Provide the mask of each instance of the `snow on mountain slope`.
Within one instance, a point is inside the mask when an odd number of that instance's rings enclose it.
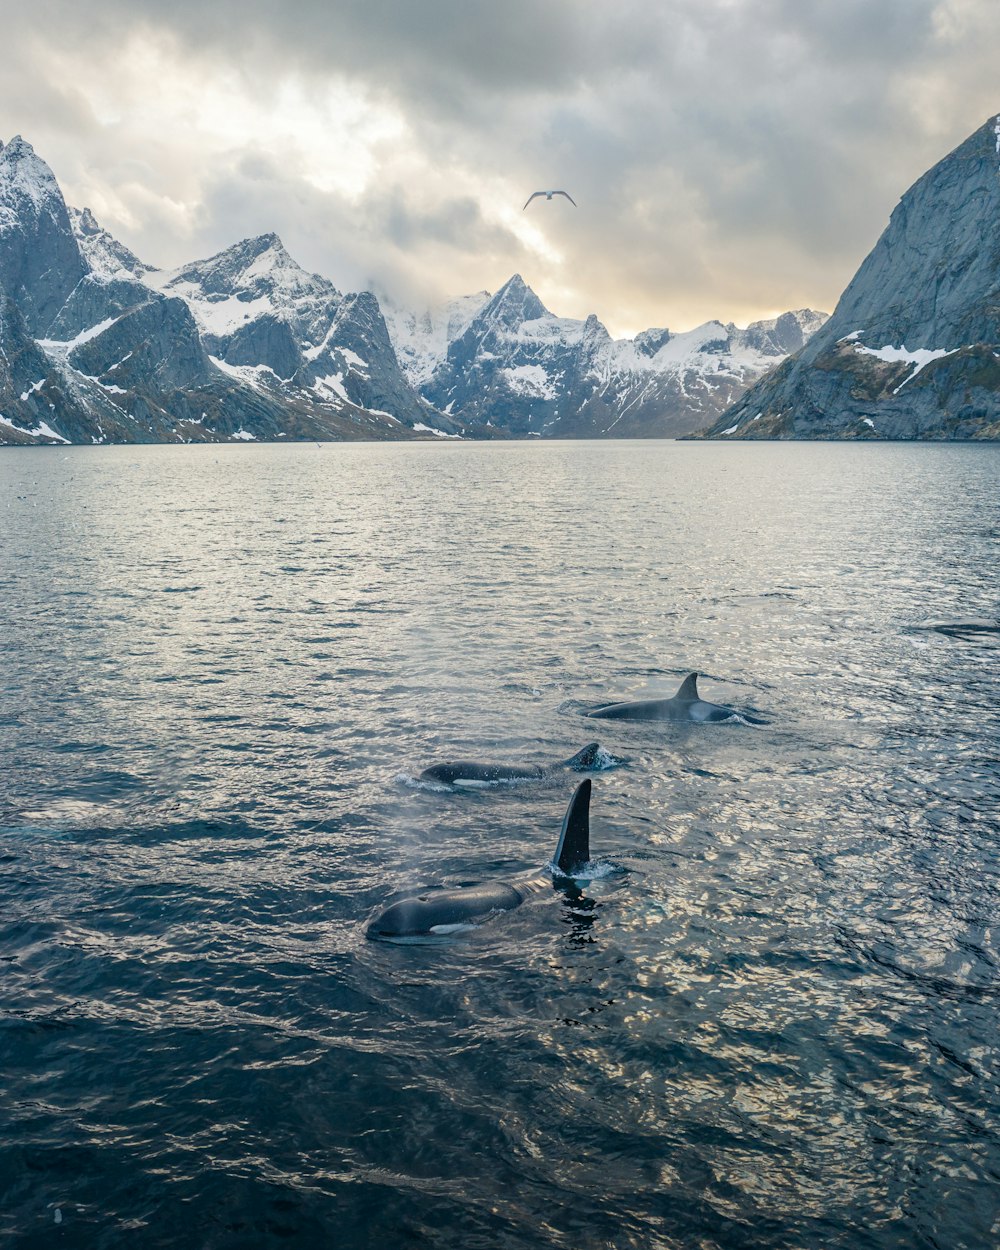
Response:
[[[225,373],[257,389],[294,398],[326,410],[361,409],[410,429],[428,426],[458,434],[458,427],[417,396],[400,368],[375,296],[368,292],[343,296],[329,280],[304,270],[291,257],[277,235],[267,234],[242,241],[216,255],[169,273],[146,273],[145,282],[156,291],[183,299],[191,309],[211,357]]]
[[[482,291],[475,294],[461,297],[421,313],[404,310],[386,299],[382,300],[383,315],[399,362],[410,383],[418,389],[431,375],[445,357],[450,344],[462,334],[482,307],[490,298],[490,292]]]
[[[139,279],[152,272],[152,267],[145,264],[128,248],[100,226],[89,208],[79,210],[70,206],[68,210],[71,225],[82,255],[92,275],[108,280]]]
[[[483,291],[420,315],[389,306],[385,317],[373,293],[342,294],[328,279],[300,268],[274,233],[243,240],[215,255],[166,273],[154,270],[101,227],[90,210],[68,210],[53,173],[22,138],[0,146],[0,320],[10,359],[0,362],[1,441],[148,441],[243,438],[407,438],[427,435],[670,436],[707,425],[755,379],[803,343],[824,317],[810,312],[791,313],[741,329],[714,321],[680,335],[653,328],[629,340],[613,340],[596,316],[580,320],[553,316],[517,274],[493,295]]]

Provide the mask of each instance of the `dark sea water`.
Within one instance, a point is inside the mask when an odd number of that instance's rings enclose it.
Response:
[[[1000,446],[599,444],[32,449],[0,452],[0,1242],[20,1247],[730,1248],[986,1250],[1000,1244]],[[386,945],[363,936],[372,909],[405,888],[525,874],[549,861],[575,775],[469,794],[421,788],[419,769],[447,757],[551,763],[597,738],[618,764],[594,775],[592,851],[606,868],[576,901],[553,889],[474,931],[426,945]],[[667,696],[694,669],[705,696],[767,721],[683,726],[586,720],[583,710],[615,698]]]

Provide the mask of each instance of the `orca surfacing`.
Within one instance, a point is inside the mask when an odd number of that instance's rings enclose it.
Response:
[[[366,933],[369,938],[387,940],[403,940],[424,935],[443,934],[486,919],[495,914],[513,910],[531,896],[552,885],[552,875],[538,874],[513,881],[482,882],[465,887],[428,891],[396,901],[380,911],[367,926]],[[577,788],[568,805],[552,861],[557,873],[566,878],[577,876],[589,861],[589,808],[592,784],[587,778]]]
[[[674,696],[659,700],[642,700],[609,704],[586,713],[587,717],[596,718],[653,721],[688,721],[700,723],[729,720],[737,716],[736,711],[729,707],[715,704],[700,698],[697,688],[697,673],[691,673],[684,680]]]
[[[492,764],[467,761],[446,762],[428,767],[421,772],[419,780],[435,782],[459,788],[465,787],[469,788],[542,779],[553,774],[557,769],[569,769],[575,771],[585,771],[596,766],[600,749],[597,741],[589,744],[570,758],[548,767],[527,764],[519,765]]]

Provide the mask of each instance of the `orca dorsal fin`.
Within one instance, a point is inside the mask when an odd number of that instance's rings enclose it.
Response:
[[[590,860],[589,835],[589,809],[592,786],[590,778],[581,782],[572,796],[565,814],[559,839],[552,861],[561,873],[571,877]]]
[[[700,698],[697,688],[697,673],[695,672],[688,675],[684,680],[673,698],[684,701],[698,701]]]
[[[564,762],[563,766],[574,770],[583,771],[593,767],[596,763],[600,748],[598,742],[592,742]]]

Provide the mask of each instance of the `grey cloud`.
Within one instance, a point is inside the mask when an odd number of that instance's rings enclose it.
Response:
[[[1000,106],[993,69],[1000,40],[1000,8],[990,0],[849,0],[807,6],[796,0],[624,0],[613,8],[564,0],[512,0],[501,6],[453,0],[301,0],[280,10],[264,0],[107,0],[99,5],[43,0],[28,12],[0,0],[0,20],[26,53],[16,85],[0,85],[0,128],[51,137],[68,161],[88,162],[109,185],[131,187],[135,233],[125,241],[154,258],[170,212],[143,205],[139,184],[166,198],[173,178],[199,203],[190,244],[205,252],[245,234],[277,229],[295,255],[346,287],[370,280],[409,293],[425,283],[428,298],[493,285],[517,268],[540,287],[565,292],[575,305],[554,310],[639,324],[809,303],[830,308],[908,184]],[[193,150],[187,163],[153,137],[144,151],[115,151],[116,130],[89,116],[87,102],[47,70],[44,48],[70,49],[111,72],[129,34],[242,76],[251,91],[266,98],[288,74],[314,82],[351,81],[369,98],[392,101],[408,121],[407,162],[463,172],[452,195],[409,181],[388,156],[382,175],[359,203],[317,190],[272,151],[247,151],[210,168]],[[562,266],[530,252],[471,195],[477,176],[485,183],[499,170],[520,190],[557,182],[574,192],[579,212],[535,211],[531,220],[564,258]],[[64,138],[76,129],[80,156]]]
[[[455,294],[450,285],[435,286],[434,268],[448,274],[461,269],[467,256],[476,258],[464,275],[474,290],[484,268],[494,286],[509,275],[505,268],[524,259],[518,240],[485,220],[477,204],[468,198],[448,201],[436,209],[411,204],[402,185],[383,187],[352,206],[291,176],[281,164],[265,153],[255,153],[215,171],[205,188],[200,210],[199,237],[205,240],[207,254],[224,248],[237,239],[277,229],[291,254],[305,267],[331,277],[343,290],[376,289],[421,303]]]

